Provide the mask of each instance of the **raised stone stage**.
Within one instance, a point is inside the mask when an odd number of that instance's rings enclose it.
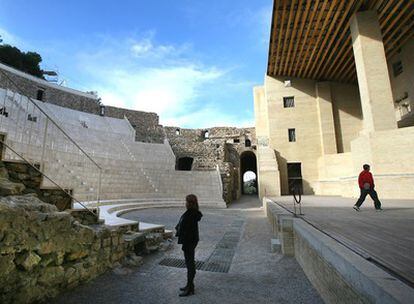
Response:
[[[361,256],[377,265],[412,287],[414,287],[414,200],[382,200],[384,211],[376,212],[372,202],[368,197],[362,207],[360,212],[351,209],[356,200],[342,197],[304,196],[302,202],[303,219],[324,233],[336,240]],[[271,199],[288,210],[293,211],[293,201],[291,196],[275,197]]]
[[[164,225],[141,222],[142,221],[130,220],[120,216],[129,212],[155,208],[172,208],[176,207],[181,208],[185,208],[184,200],[168,199],[146,198],[148,199],[134,199],[112,200],[101,201],[99,204],[95,201],[91,202],[84,202],[83,205],[91,209],[99,208],[99,218],[109,227],[131,226],[138,225],[139,232],[164,231]],[[201,208],[214,208],[218,209],[227,207],[226,206],[223,201],[200,201]],[[78,203],[74,203],[74,209],[78,210],[82,210],[84,207]]]

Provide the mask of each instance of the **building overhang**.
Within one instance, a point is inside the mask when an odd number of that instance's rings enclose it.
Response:
[[[352,46],[352,39],[350,31],[350,22],[353,15],[357,12],[363,10],[373,10],[377,12],[383,38],[384,47],[387,59],[391,58],[414,34],[414,0],[274,0],[268,59],[267,75],[275,77],[295,77],[346,82],[356,82],[357,78]]]

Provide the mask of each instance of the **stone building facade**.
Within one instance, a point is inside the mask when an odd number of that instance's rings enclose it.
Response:
[[[6,65],[0,63],[0,88],[8,89],[31,98],[54,104],[71,109],[99,115],[103,114],[110,117],[119,118],[127,118],[136,131],[136,141],[162,143],[164,138],[163,130],[159,123],[159,116],[155,113],[144,112],[110,106],[105,106],[101,103],[101,99],[92,93],[86,93],[52,83],[22,72]]]
[[[412,152],[414,148],[413,92],[414,62],[412,54],[414,45],[413,32],[408,32],[403,42],[397,36],[394,44],[389,42],[392,37],[384,38],[384,33],[398,32],[399,22],[391,22],[393,29],[378,17],[388,13],[381,7],[376,10],[356,10],[343,17],[349,19],[349,25],[344,26],[343,32],[349,34],[349,55],[342,58],[350,64],[337,67],[348,70],[348,75],[331,73],[329,77],[315,73],[313,78],[299,77],[307,66],[297,72],[293,65],[289,74],[282,67],[289,67],[290,58],[301,55],[291,49],[289,55],[276,58],[275,53],[288,54],[288,46],[278,45],[275,39],[271,40],[268,70],[263,86],[254,88],[255,112],[260,196],[288,195],[296,185],[306,194],[337,195],[356,198],[360,192],[356,181],[364,163],[370,164],[375,178],[376,188],[381,198],[410,199],[414,197],[413,185],[414,179],[414,160]],[[313,72],[311,64],[322,69],[336,66],[324,61],[326,56],[309,61],[309,74]],[[289,26],[273,22],[272,35],[280,34],[291,35],[287,30]],[[290,11],[275,7],[274,18],[288,15]],[[308,48],[324,48],[320,45],[314,46],[307,44]],[[298,45],[307,41],[297,40]],[[322,32],[327,29],[316,29]],[[305,63],[307,58],[301,58]]]
[[[176,158],[176,170],[219,170],[222,179],[223,189],[223,198],[227,204],[239,198],[242,192],[241,188],[242,182],[241,157],[244,153],[250,153],[253,157],[256,152],[256,136],[254,128],[217,127],[205,129],[187,129],[176,127],[164,127],[165,132]]]

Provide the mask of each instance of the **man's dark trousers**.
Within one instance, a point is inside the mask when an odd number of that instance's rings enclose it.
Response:
[[[376,209],[381,209],[381,203],[378,198],[377,192],[373,189],[361,189],[361,193],[359,198],[355,206],[360,207],[364,201],[367,195],[371,195],[369,196],[373,199],[374,203]]]
[[[195,258],[195,249],[197,245],[197,243],[189,243],[191,244],[187,244],[183,245],[182,249],[184,252],[185,262],[187,270],[187,286],[190,287],[194,286],[194,278],[196,273]]]

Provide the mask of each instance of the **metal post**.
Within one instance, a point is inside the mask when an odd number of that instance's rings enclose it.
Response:
[[[40,165],[41,171],[44,171],[44,160],[46,145],[47,136],[48,124],[49,119],[46,116],[46,120],[44,133],[42,147],[42,152],[41,156]]]
[[[97,193],[97,212],[98,218],[99,220],[99,216],[100,200],[101,184],[102,170],[103,169],[99,168],[98,186]]]

